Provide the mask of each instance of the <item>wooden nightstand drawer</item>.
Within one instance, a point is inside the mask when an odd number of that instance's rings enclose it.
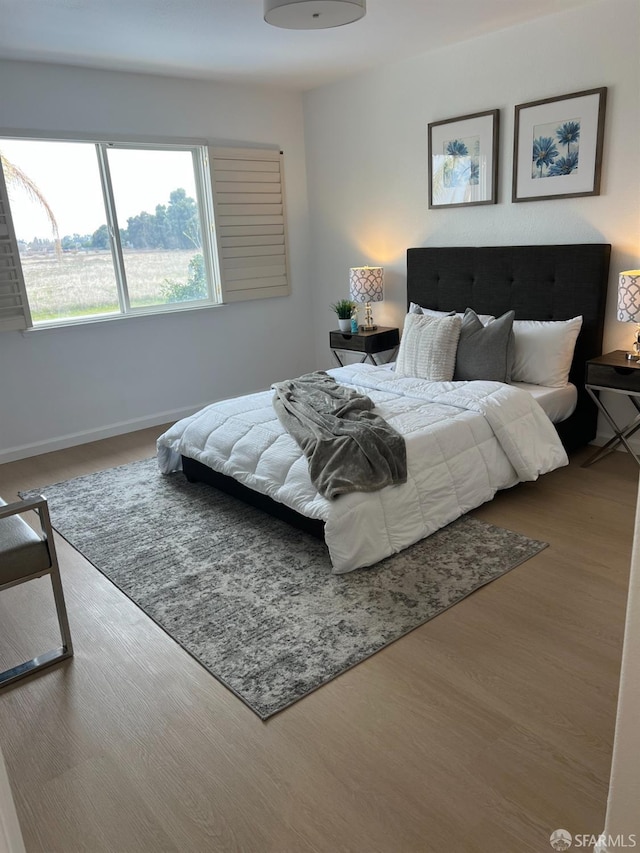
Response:
[[[395,348],[399,343],[399,329],[380,327],[376,330],[371,332],[360,331],[356,333],[341,332],[336,330],[330,332],[330,349],[340,349],[363,353],[377,353]]]
[[[340,366],[344,366],[343,362],[338,354],[338,351],[345,351],[362,354],[361,363],[368,359],[373,364],[379,367],[379,362],[375,361],[374,354],[389,351],[394,351],[391,356],[386,357],[390,360],[394,359],[398,349],[400,340],[398,328],[386,327],[378,327],[377,329],[369,331],[360,330],[356,333],[343,332],[336,330],[330,332],[330,348],[336,360]]]
[[[640,392],[640,369],[634,366],[618,365],[610,365],[600,364],[596,362],[588,362],[586,372],[586,384],[590,385],[627,391]]]

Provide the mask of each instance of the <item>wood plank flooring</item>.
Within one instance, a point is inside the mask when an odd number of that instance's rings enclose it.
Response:
[[[562,826],[574,833],[597,834],[604,828],[638,472],[628,456],[618,452],[586,470],[579,467],[583,452],[564,469],[501,494],[474,513],[477,517],[551,543],[545,551],[265,723],[213,678],[61,538],[57,540],[76,654],[73,661],[0,692],[0,736],[28,853],[228,853],[417,853],[450,850],[456,853],[545,853],[551,831]],[[0,466],[0,493],[7,501],[23,490],[153,455],[157,428]],[[46,645],[55,632],[44,580],[0,594],[0,667],[31,651],[33,641]]]

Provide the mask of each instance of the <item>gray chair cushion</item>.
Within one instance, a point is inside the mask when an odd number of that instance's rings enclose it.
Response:
[[[467,309],[463,318],[456,358],[454,380],[489,380],[510,383],[514,359],[514,346],[513,331],[514,311],[508,312],[484,326],[476,314],[472,309]]]
[[[36,573],[46,571],[52,566],[46,542],[18,515],[0,519],[0,586],[7,584]],[[0,505],[4,507],[7,503],[0,498]]]

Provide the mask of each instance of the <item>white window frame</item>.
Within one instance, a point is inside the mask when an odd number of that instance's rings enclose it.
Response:
[[[19,251],[9,207],[8,194],[1,161],[0,162],[0,331],[7,330],[23,330],[32,326],[31,314],[24,282]]]
[[[96,147],[121,313],[88,316],[33,323],[31,316],[7,192],[0,162],[0,329],[45,329],[149,315],[167,314],[216,306],[226,303],[291,294],[284,189],[283,153],[277,148],[216,148],[195,140],[175,142],[116,140],[107,142],[93,138],[64,137],[30,133],[15,135],[0,131],[0,138],[91,143]],[[110,176],[107,152],[109,148],[192,151],[202,242],[202,249],[209,292],[208,299],[137,308],[130,306],[124,261]],[[248,186],[246,172],[265,170],[273,171],[268,188],[262,185]],[[229,188],[230,171],[238,184]],[[237,226],[248,225],[246,232]],[[261,230],[260,222],[268,226]]]

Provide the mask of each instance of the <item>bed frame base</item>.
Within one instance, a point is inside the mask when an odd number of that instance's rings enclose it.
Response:
[[[324,522],[320,520],[306,517],[283,504],[275,501],[269,497],[251,489],[228,476],[215,471],[203,464],[186,456],[182,456],[182,465],[184,474],[189,482],[204,482],[263,511],[268,513],[319,539],[324,540]]]

